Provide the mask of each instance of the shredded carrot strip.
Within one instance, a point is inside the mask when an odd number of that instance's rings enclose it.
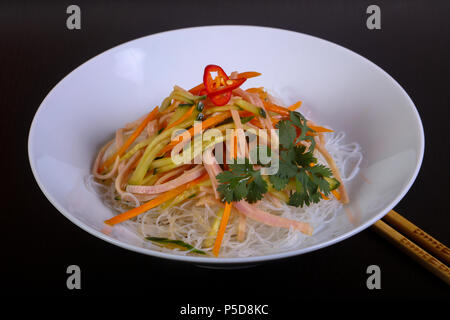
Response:
[[[283,119],[279,119],[277,118],[271,117],[271,120],[274,125],[275,125],[280,121]]]
[[[261,124],[259,120],[255,118],[251,120],[250,123],[261,129],[265,129]]]
[[[302,104],[302,101],[299,101],[295,103],[288,107],[289,110],[294,111],[299,108]]]
[[[186,120],[193,112],[196,106],[194,104],[190,109],[177,120],[167,126],[165,129],[166,130],[179,124]]]
[[[122,156],[128,148],[142,132],[150,121],[152,121],[156,117],[158,113],[159,108],[157,105],[157,107],[153,109],[143,121],[135,130],[120,148],[103,163],[98,169],[99,173],[101,173],[112,164],[115,160],[117,156]]]
[[[338,201],[341,199],[341,195],[338,190],[337,191],[336,189],[331,191],[332,193]]]
[[[222,217],[220,225],[214,245],[212,252],[217,257],[219,253],[222,242],[226,227],[228,223],[229,218],[232,206],[232,203],[226,202],[225,207]]]
[[[200,84],[190,89],[189,92],[193,94],[198,94],[201,90],[205,89],[205,87],[203,83]]]
[[[309,125],[308,123],[308,127],[309,127],[313,130],[317,132],[335,132],[331,129],[329,129],[321,126]]]
[[[262,87],[253,87],[255,88],[251,88],[244,90],[250,93],[256,93],[261,94],[259,93],[264,92]]]
[[[247,219],[245,215],[241,213],[239,213],[239,218],[238,231],[238,235],[237,237],[238,241],[243,242],[245,239],[246,223]]]
[[[208,174],[205,174],[200,177],[186,184],[180,186],[164,193],[140,206],[132,209],[121,214],[117,215],[110,219],[105,221],[104,220],[105,224],[112,226],[130,219],[139,215],[167,201],[175,197],[183,192],[188,189],[203,181],[207,180],[209,178]]]
[[[329,198],[322,193],[320,191],[320,194],[322,198],[322,199],[327,200],[331,200]]]
[[[243,72],[238,74],[237,78],[245,78],[247,79],[259,76],[262,74],[258,72],[248,71],[250,72]]]
[[[264,106],[266,109],[266,110],[274,112],[284,116],[289,116],[291,111],[287,108],[280,106],[277,105],[270,102],[266,101],[263,100]]]
[[[200,130],[201,132],[206,129],[219,123],[223,121],[231,116],[231,113],[228,111],[221,114],[216,115],[208,118],[199,124],[195,126],[190,128],[187,132],[189,132],[191,138],[192,137],[194,136],[194,132],[199,129],[198,126],[200,126]],[[160,153],[160,155],[164,154],[169,151],[178,144],[178,143],[182,141],[181,135],[178,139],[174,140],[172,140],[165,148],[164,147]]]
[[[255,88],[250,88],[246,90],[247,92],[252,93],[257,93],[262,101],[263,101],[267,100],[267,96],[268,96],[267,92],[265,92],[263,87],[259,87]]]

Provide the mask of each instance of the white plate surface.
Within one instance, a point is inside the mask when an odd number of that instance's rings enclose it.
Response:
[[[333,244],[357,233],[371,225],[396,205],[409,189],[417,175],[423,157],[424,139],[422,124],[414,104],[399,84],[378,66],[355,53],[333,43],[300,33],[263,27],[237,26],[214,26],[183,29],[156,34],[131,41],[102,53],[80,66],[63,79],[47,96],[37,111],[30,130],[28,150],[32,171],[43,193],[60,212],[81,228],[102,239],[124,248],[159,257],[201,263],[246,263],[276,259],[304,253]],[[355,219],[349,219],[344,211],[334,220],[316,232],[308,244],[295,251],[250,258],[221,258],[187,257],[158,252],[142,247],[142,243],[120,225],[111,236],[102,233],[103,221],[113,214],[98,198],[84,186],[84,177],[89,174],[93,159],[99,147],[111,138],[116,129],[146,113],[161,102],[170,92],[175,83],[188,89],[201,82],[204,66],[208,64],[219,64],[227,71],[258,71],[264,75],[248,81],[248,86],[263,86],[279,94],[288,104],[302,99],[304,109],[309,111],[316,122],[332,126],[337,131],[346,131],[348,143],[355,141],[361,145],[364,157],[360,173],[349,186],[351,202],[350,208]]]

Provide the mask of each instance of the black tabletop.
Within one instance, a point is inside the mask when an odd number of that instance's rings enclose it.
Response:
[[[177,315],[182,305],[249,304],[268,304],[275,314],[279,307],[296,309],[301,301],[331,299],[412,299],[416,298],[449,299],[449,287],[377,234],[370,228],[338,244],[307,254],[240,270],[211,270],[188,264],[159,259],[125,250],[94,237],[73,224],[56,210],[45,197],[34,180],[27,157],[27,143],[28,131],[34,114],[47,93],[67,74],[85,61],[114,46],[139,37],[163,31],[193,26],[231,24],[271,26],[305,33],[331,41],[355,51],[383,68],[401,84],[415,103],[423,122],[426,140],[425,156],[421,170],[412,188],[396,207],[397,211],[446,244],[450,244],[448,197],[449,190],[448,143],[450,87],[450,33],[448,17],[450,6],[448,1],[377,1],[381,14],[381,30],[369,30],[366,25],[368,1],[237,1],[233,0],[213,1],[78,1],[1,2],[0,6],[1,64],[0,100],[2,149],[1,157],[4,209],[0,217],[2,229],[2,291],[9,294],[40,293],[71,295],[102,294],[108,295],[138,294],[145,298],[148,305],[158,307],[162,301],[170,304],[169,314]],[[81,8],[81,30],[70,30],[66,27],[67,7],[74,3]],[[69,290],[66,285],[68,265],[77,265],[81,268],[82,286],[80,290]],[[381,290],[368,290],[366,268],[375,264],[381,269]],[[218,38],[218,51],[222,45]]]

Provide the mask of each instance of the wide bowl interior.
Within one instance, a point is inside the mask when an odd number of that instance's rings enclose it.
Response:
[[[105,240],[128,249],[159,257],[204,263],[245,263],[286,257],[311,251],[344,239],[364,229],[380,218],[402,198],[416,177],[423,156],[424,140],[421,122],[414,104],[398,83],[376,65],[349,50],[324,40],[298,33],[270,28],[234,26],[218,26],[185,29],[157,34],[135,40],[109,50],[90,60],[65,77],[48,95],[42,103],[33,121],[29,136],[29,156],[32,169],[40,188],[58,210],[81,228]],[[84,178],[88,175],[97,150],[122,124],[136,119],[161,102],[175,84],[189,89],[201,81],[204,66],[211,63],[220,65],[227,71],[260,71],[262,76],[249,80],[247,86],[264,86],[289,103],[302,99],[305,112],[317,122],[329,125],[337,131],[345,131],[347,142],[357,142],[361,145],[364,157],[360,173],[349,186],[351,205],[334,220],[317,231],[309,242],[298,250],[259,257],[223,259],[178,256],[154,251],[142,247],[142,242],[120,225],[111,235],[102,234],[104,220],[113,214],[84,184]],[[218,48],[217,42],[228,44]]]

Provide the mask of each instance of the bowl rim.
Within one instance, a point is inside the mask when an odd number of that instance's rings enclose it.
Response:
[[[77,67],[60,80],[49,92],[43,100],[37,110],[31,123],[28,136],[28,157],[32,172],[39,187],[51,204],[64,216],[80,228],[94,236],[119,247],[143,254],[158,258],[187,262],[203,264],[225,265],[254,263],[282,259],[300,255],[326,247],[342,241],[366,229],[380,219],[399,203],[409,190],[417,177],[421,167],[423,160],[425,145],[425,139],[423,126],[420,115],[414,103],[405,90],[395,79],[380,67],[365,57],[353,51],[333,42],[311,35],[291,30],[264,26],[246,25],[207,25],[202,26],[174,29],[143,36],[117,45],[100,53],[89,59]],[[69,77],[79,69],[98,57],[111,51],[116,50],[122,46],[127,46],[134,42],[168,33],[183,32],[201,29],[237,29],[270,30],[280,32],[287,32],[324,42],[330,45],[335,46],[343,50],[370,65],[383,74],[399,91],[408,101],[414,115],[419,133],[420,153],[415,166],[414,172],[397,197],[388,204],[375,216],[359,226],[338,236],[327,241],[315,244],[305,248],[259,256],[228,258],[199,257],[195,256],[179,255],[153,250],[122,242],[94,229],[75,217],[68,211],[63,208],[58,202],[46,189],[39,177],[33,157],[33,149],[35,129],[39,116],[44,108],[47,100],[53,92],[65,79]]]

